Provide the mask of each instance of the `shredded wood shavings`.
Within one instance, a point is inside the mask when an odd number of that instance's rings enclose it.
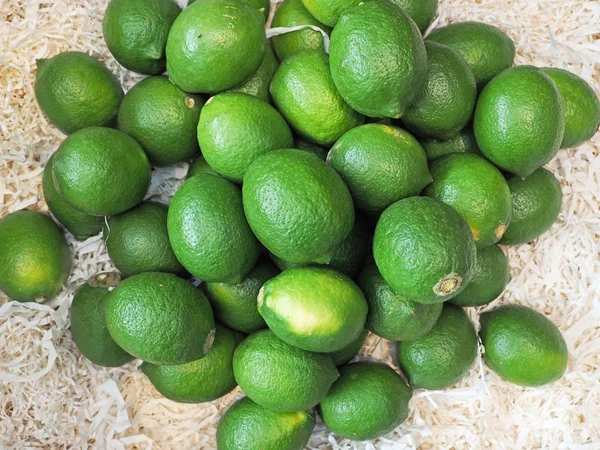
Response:
[[[508,249],[513,279],[504,295],[491,306],[505,302],[526,304],[548,315],[564,333],[570,353],[569,367],[563,379],[543,388],[525,389],[503,381],[482,363],[481,351],[469,375],[454,388],[443,391],[415,391],[408,420],[388,436],[373,442],[356,443],[333,436],[320,422],[309,445],[310,449],[383,449],[446,448],[461,449],[600,448],[600,135],[574,150],[564,150],[548,165],[563,185],[564,201],[560,218],[550,231],[533,243]],[[77,243],[69,236],[74,255],[74,268],[65,290],[48,305],[19,304],[0,298],[0,447],[13,448],[214,449],[217,422],[229,405],[242,395],[238,389],[217,402],[199,405],[181,405],[162,398],[133,363],[117,369],[95,367],[78,352],[68,329],[68,311],[74,290],[92,274],[113,269],[99,236]],[[100,26],[107,0],[51,0],[0,0],[0,217],[23,208],[47,210],[41,194],[41,174],[44,164],[65,137],[43,118],[34,97],[35,61],[68,50],[86,51],[104,61],[128,89],[140,78],[118,66],[105,47]],[[561,0],[476,0],[443,0],[432,28],[460,20],[479,20],[499,26],[516,41],[518,64],[563,67],[578,74],[600,90],[600,1]],[[166,202],[186,174],[186,164],[154,172],[149,196]],[[394,366],[394,348],[385,341],[371,335],[362,351],[363,358],[381,358]],[[472,310],[470,314],[477,325],[477,312]]]

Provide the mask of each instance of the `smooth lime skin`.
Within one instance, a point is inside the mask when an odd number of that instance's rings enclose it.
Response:
[[[498,28],[481,22],[468,21],[454,23],[435,30],[426,39],[449,46],[457,51],[466,61],[473,72],[479,91],[493,78],[513,65],[515,56],[515,45],[511,38]]]
[[[81,353],[95,364],[107,367],[116,367],[121,366],[135,359],[117,345],[110,335],[106,325],[104,309],[104,300],[109,293],[109,288],[113,288],[120,282],[120,275],[116,273],[103,273],[94,276],[78,288],[73,298],[70,313],[70,327],[73,339]]]
[[[267,46],[262,62],[258,69],[250,78],[240,85],[227,91],[230,92],[240,92],[254,96],[270,104],[272,100],[269,90],[271,81],[279,66],[279,64],[270,46]]]
[[[425,46],[419,30],[415,23],[398,7],[386,0],[374,0],[357,6],[343,15],[331,34],[330,53],[332,78],[340,94],[353,109],[366,116],[400,118],[408,107],[412,104],[425,84],[427,71],[427,56]]]
[[[74,133],[63,142],[55,154],[53,169],[54,182],[59,194],[73,207],[89,214],[99,216],[111,216],[128,210],[140,203],[146,194],[150,181],[151,166],[141,146],[130,136],[120,131],[101,127],[93,127],[80,130]]]
[[[256,8],[241,0],[197,0],[177,17],[170,31],[166,46],[167,68],[171,81],[185,92],[196,93],[208,93],[212,94],[236,87],[252,76],[261,65],[267,45],[264,16]]]
[[[311,49],[324,51],[324,37],[320,32],[309,28],[308,28],[272,37],[273,48],[279,60],[283,61],[287,58],[303,50]],[[306,8],[301,0],[284,0],[275,12],[271,27],[292,27],[304,25],[311,25],[319,28],[328,34],[331,32],[331,28],[325,25],[312,16]]]
[[[449,205],[459,213],[470,227],[478,248],[484,248],[499,241],[509,224],[512,216],[512,206],[510,190],[501,172],[484,158],[473,154],[454,154],[436,160],[430,166],[433,182],[425,188],[424,195],[437,199]]]
[[[255,7],[260,10],[261,14],[262,12],[266,20],[269,16],[270,10],[270,1],[268,0],[243,0],[247,3]],[[188,2],[188,6],[195,2],[197,0],[191,0]]]
[[[174,401],[184,403],[200,403],[213,401],[232,391],[237,385],[233,376],[232,362],[234,351],[238,344],[243,338],[241,334],[230,330],[217,323],[214,342],[209,352],[204,357],[184,364],[172,365],[157,365],[145,362],[139,367],[160,393],[167,398]]]
[[[340,368],[340,376],[320,405],[320,412],[324,422],[329,429],[339,436],[357,441],[376,439],[390,432],[400,425],[408,416],[408,407],[412,394],[412,389],[406,385],[400,376],[391,368],[385,364],[369,362],[356,362]]]
[[[105,65],[89,55],[79,52],[63,52],[50,59],[43,59],[37,60],[37,71],[35,87],[35,94],[38,104],[50,123],[66,134],[70,134],[83,128],[95,126],[109,126],[113,124],[116,118],[119,105],[123,97],[123,91],[118,80]]]
[[[518,305],[506,305],[481,314],[480,319],[481,324],[480,337],[485,348],[484,359],[487,365],[495,372],[507,381],[523,386],[534,387],[545,385],[562,378],[568,364],[568,351],[564,338],[554,323],[542,314],[527,307]]]
[[[337,351],[328,353],[336,367],[341,367],[349,362],[357,355],[364,344],[368,335],[368,330],[364,329],[354,341],[349,344],[345,347]]]
[[[270,151],[283,148],[290,148],[293,144],[293,135],[283,116],[272,106],[256,97],[242,93],[223,93],[210,98],[202,110],[197,128],[197,137],[205,160],[216,173],[234,182],[241,183],[248,168],[257,158]]]
[[[340,273],[326,267],[299,267],[286,270],[265,283],[258,296],[258,310],[276,336],[285,342],[301,349],[314,352],[331,352],[340,350],[353,342],[363,330],[368,308],[364,295],[351,279]]]
[[[423,139],[420,142],[426,153],[428,161],[432,161],[443,156],[459,153],[470,153],[482,156],[481,152],[478,147],[472,128],[468,127],[460,131],[458,135],[449,140]]]
[[[241,283],[235,284],[205,282],[200,286],[210,302],[216,319],[230,328],[248,334],[267,327],[266,323],[258,311],[257,300],[260,289],[266,282],[280,273],[279,269],[269,260],[259,260],[257,265],[251,270]]]
[[[104,39],[110,51],[117,61],[128,70],[147,75],[159,75],[166,71],[165,48],[169,31],[174,21],[182,10],[174,0],[111,0],[107,5],[102,25]]]
[[[170,204],[167,223],[170,242],[176,256],[183,266],[193,275],[204,281],[213,282],[240,283],[259,258],[259,244],[247,223],[244,214],[240,189],[232,183],[220,177],[207,173],[200,173],[188,179],[175,194]]]
[[[149,272],[131,276],[119,284],[104,300],[104,309],[108,331],[117,344],[128,353],[145,361],[159,365],[170,365],[187,363],[201,358],[209,352],[214,341],[215,324],[211,308],[207,300],[200,290],[173,274],[154,272]]]
[[[211,174],[216,175],[216,174],[208,164],[202,155],[200,155],[189,165],[188,172],[186,178],[189,178],[197,174],[202,173],[207,173]]]
[[[453,138],[471,121],[477,98],[477,90],[474,75],[464,59],[457,51],[445,45],[427,41],[425,45],[427,52],[428,69],[425,86],[413,103],[404,113],[402,120],[406,127],[415,134],[426,138],[449,139]]]
[[[40,212],[27,210],[21,210],[7,215],[0,220],[0,290],[12,300],[23,302],[36,302],[40,303],[50,300],[56,296],[66,282],[71,268],[71,253],[63,233],[50,217]]]
[[[77,240],[84,240],[101,232],[104,222],[104,217],[94,216],[78,210],[70,205],[58,192],[54,183],[53,174],[53,169],[54,153],[47,162],[44,168],[42,179],[42,186],[44,198],[51,212],[54,216],[68,231],[74,235]]]
[[[315,262],[326,263],[330,261],[336,249],[351,231],[354,220],[354,208],[351,196],[341,177],[330,167],[317,157],[305,151],[292,149],[283,149],[269,152],[255,161],[247,171],[242,189],[244,209],[248,222],[254,233],[265,247],[279,258],[293,263],[304,264]]]
[[[451,207],[437,200],[425,197],[412,197],[395,202],[381,215],[375,231],[373,248],[375,261],[381,274],[386,281],[397,293],[410,300],[420,303],[440,303],[448,300],[464,289],[474,274],[476,259],[476,244],[468,225]]]
[[[287,412],[276,412],[258,405],[246,396],[236,402],[225,414],[219,423],[217,431],[217,445],[220,450],[304,450],[308,442],[316,423],[314,416],[309,411]]]
[[[366,124],[348,131],[337,141],[328,154],[327,161],[341,176],[351,192],[357,208],[368,214],[378,214],[393,203],[403,198],[418,195],[424,187],[432,181],[425,153],[418,141],[409,133],[397,127],[379,124]]]
[[[400,7],[417,25],[420,31],[424,34],[433,20],[436,14],[438,6],[438,0],[389,0],[393,3]]]
[[[557,153],[562,142],[565,125],[564,103],[554,82],[539,69],[531,66],[519,66],[504,71],[489,82],[479,96],[475,112],[473,126],[478,145],[485,157],[500,168],[524,178],[531,174],[534,170],[550,161]]]
[[[511,223],[499,243],[505,245],[512,245],[524,243],[534,240],[547,231],[558,218],[562,202],[562,192],[560,183],[551,172],[543,168],[539,168],[525,179],[515,176],[508,178],[507,182],[511,193],[513,213]]]
[[[168,272],[178,274],[183,274],[185,270],[176,257],[170,245],[167,228],[168,206],[155,202],[142,202],[141,204],[130,210],[107,219],[103,232],[104,240],[111,261],[125,277],[144,272]]]
[[[133,137],[144,149],[151,163],[156,166],[166,166],[190,159],[199,153],[199,148],[196,136],[196,129],[204,101],[200,96],[187,94],[170,82],[168,78],[160,76],[146,78],[136,84],[125,96],[119,110],[118,121],[118,128]]]
[[[359,0],[302,0],[302,2],[311,15],[321,22],[331,27],[334,27],[342,14],[356,6],[357,6],[362,2]]]
[[[318,157],[322,160],[325,161],[329,152],[328,148],[322,147],[318,145],[298,137],[295,141],[295,148],[306,151],[313,154]]]
[[[592,138],[597,131],[600,125],[600,100],[591,86],[584,80],[580,77],[564,69],[547,67],[541,70],[554,81],[560,93],[565,105],[565,131],[561,145],[561,148],[572,148]]]
[[[364,294],[369,306],[367,319],[365,327],[377,335],[386,339],[394,341],[415,340],[427,334],[435,325],[442,311],[442,303],[428,304],[417,303],[409,300],[396,293],[380,274],[375,264],[371,262],[361,273],[357,282]]]
[[[410,384],[413,388],[434,389],[438,390],[447,388],[457,383],[467,374],[475,359],[477,352],[477,335],[473,324],[465,312],[459,307],[445,303],[442,312],[436,324],[430,332],[417,340],[409,341],[402,341],[398,343],[398,356],[401,369],[408,379]]]
[[[310,141],[323,146],[330,146],[348,130],[361,124],[364,119],[346,103],[336,88],[331,77],[328,55],[322,51],[314,50],[304,50],[288,58],[282,63],[272,79],[270,90],[275,105],[293,129],[300,135]]]
[[[286,412],[300,411],[314,407],[323,399],[338,376],[338,372],[329,355],[310,352],[292,346],[282,341],[270,330],[261,330],[247,337],[236,349],[233,360],[234,376],[240,387],[248,397],[260,405],[275,411]]]

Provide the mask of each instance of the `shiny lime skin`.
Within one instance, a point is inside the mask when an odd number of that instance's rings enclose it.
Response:
[[[171,81],[185,92],[196,93],[208,93],[212,94],[236,87],[252,76],[261,64],[267,45],[264,16],[256,8],[241,0],[197,0],[177,17],[170,31],[166,46],[167,68]]]
[[[200,96],[187,94],[170,82],[168,77],[148,77],[136,84],[125,96],[119,110],[118,121],[118,128],[136,139],[145,150],[151,163],[156,166],[166,166],[190,159],[199,153],[199,148],[196,136],[196,129],[204,101]]]
[[[425,84],[427,71],[427,54],[420,31],[414,22],[398,7],[386,0],[375,0],[361,4],[345,13],[341,18],[331,34],[330,57],[332,78],[341,95],[351,107],[360,113],[372,117],[381,117],[400,118],[417,96]]]
[[[332,359],[336,367],[340,367],[346,364],[352,360],[359,352],[365,342],[368,335],[368,330],[364,329],[354,341],[349,344],[345,347],[337,351],[329,353],[329,355]]]
[[[432,181],[427,164],[425,152],[417,140],[409,133],[397,127],[379,124],[366,124],[348,131],[337,141],[328,154],[327,162],[340,174],[351,192],[357,208],[368,214],[378,214],[394,202],[403,198],[418,195],[425,186]]]
[[[323,23],[331,27],[335,26],[342,14],[356,6],[357,6],[362,2],[359,0],[301,0],[309,13]]]
[[[268,103],[270,103],[272,99],[269,90],[271,81],[279,65],[279,64],[270,46],[267,46],[262,62],[258,69],[250,78],[240,85],[227,91],[230,92],[239,92],[252,95]]]
[[[448,300],[459,293],[471,279],[474,273],[476,260],[476,244],[468,225],[453,208],[437,200],[425,197],[411,197],[396,202],[383,212],[376,227],[373,248],[375,261],[381,274],[386,281],[397,293],[410,300],[420,303],[439,303]]]
[[[426,187],[424,191],[425,195],[441,201],[453,207],[467,223],[471,229],[478,248],[484,248],[499,241],[510,223],[512,215],[512,206],[510,190],[501,172],[484,158],[473,154],[454,154],[436,160],[430,166],[433,182]]]
[[[328,152],[329,152],[328,148],[322,147],[318,145],[298,137],[295,141],[295,148],[309,152],[317,156],[324,161],[326,160]]]
[[[511,223],[499,244],[510,245],[525,243],[536,239],[549,229],[559,216],[562,200],[562,192],[560,183],[549,170],[539,168],[524,180],[517,176],[510,177],[507,181],[511,193],[513,212]]]
[[[36,99],[42,111],[51,123],[64,133],[69,134],[86,127],[99,126],[110,126],[114,124],[119,106],[123,96],[123,91],[118,80],[105,65],[89,55],[79,52],[63,52],[50,59],[43,59],[37,60],[37,71],[35,87],[35,93]]]
[[[243,201],[246,218],[256,236],[269,251],[285,261],[300,264],[315,262],[326,263],[331,260],[336,249],[351,231],[354,220],[354,208],[351,196],[341,177],[330,167],[316,156],[304,151],[292,149],[282,149],[269,152],[255,161],[246,173],[243,186]]]
[[[304,450],[315,426],[316,422],[314,416],[309,411],[287,412],[278,412],[262,407],[245,396],[236,402],[225,414],[219,423],[217,431],[217,442],[219,450]]]
[[[42,180],[42,184],[44,199],[54,217],[70,232],[74,235],[77,240],[84,240],[100,233],[104,224],[104,218],[99,216],[94,216],[78,210],[70,205],[66,201],[58,192],[54,183],[53,174],[53,167],[54,155],[52,155],[45,165]]]
[[[398,356],[401,369],[408,379],[410,384],[414,388],[433,389],[437,390],[447,388],[459,382],[467,374],[475,359],[477,352],[477,335],[473,324],[465,312],[457,306],[445,304],[441,314],[436,324],[430,332],[417,340],[398,342]]]
[[[492,78],[513,65],[515,54],[515,45],[511,38],[498,28],[481,22],[468,21],[454,23],[435,30],[428,36],[427,40],[436,42],[450,46],[463,56],[473,73],[479,90],[483,88]]]
[[[265,20],[269,17],[270,9],[270,1],[268,0],[243,0],[247,3],[257,8],[264,15],[265,19]],[[188,2],[188,6],[195,2],[197,0],[191,0]]]
[[[463,307],[478,306],[482,306],[491,302],[500,296],[511,279],[507,258],[501,248],[496,245],[492,245],[483,249],[478,249],[475,273],[471,281],[463,291],[449,301],[451,303]]]
[[[274,103],[293,129],[303,137],[310,141],[323,146],[330,146],[347,131],[362,123],[363,117],[351,108],[344,100],[336,88],[332,79],[329,66],[329,58],[326,53],[316,50],[304,50],[286,59],[280,66],[273,78],[270,89]]]
[[[425,86],[413,103],[405,112],[402,118],[404,125],[415,134],[422,137],[442,139],[450,139],[454,137],[468,124],[472,117],[477,97],[477,90],[475,80],[471,70],[461,55],[451,47],[428,41],[425,44],[427,52],[428,70]]]
[[[107,5],[103,21],[103,36],[108,48],[117,61],[127,69],[141,74],[152,75],[162,74],[166,69],[165,48],[168,34],[172,24],[182,10],[174,0],[111,0]]]
[[[319,406],[320,412],[326,426],[337,435],[341,437],[358,441],[375,439],[389,433],[401,424],[408,416],[408,405],[412,395],[412,389],[406,385],[400,376],[391,368],[385,364],[370,362],[356,362],[340,368],[340,376]]]
[[[371,262],[361,273],[357,281],[369,305],[368,315],[365,327],[377,335],[389,340],[397,341],[418,339],[429,332],[437,321],[442,310],[442,303],[428,304],[417,303],[409,300],[396,293],[380,274],[375,264]]]
[[[472,128],[468,127],[461,130],[457,136],[449,140],[423,139],[420,142],[426,152],[428,160],[432,161],[443,156],[458,153],[471,153],[481,155],[481,152],[478,147]]]
[[[390,0],[395,4],[401,8],[417,25],[422,33],[425,33],[429,26],[433,22],[438,6],[438,0]]]
[[[7,215],[0,220],[0,290],[12,300],[23,302],[34,302],[42,303],[55,297],[66,283],[71,267],[71,253],[66,240],[60,228],[54,223],[50,217],[40,212],[27,210],[21,210]]]
[[[236,349],[233,361],[235,379],[246,395],[260,405],[275,411],[292,412],[311,408],[315,406],[323,399],[338,376],[338,372],[329,355],[310,352],[294,347],[280,340],[269,330],[261,330],[247,337]]]
[[[259,258],[259,245],[244,217],[241,192],[237,186],[221,177],[207,173],[200,173],[188,179],[175,194],[170,204],[167,223],[170,242],[177,258],[189,272],[203,281],[215,282],[240,283]]]
[[[199,173],[207,173],[215,175],[217,174],[212,170],[202,155],[199,155],[190,165],[188,169],[187,178],[189,178]]]
[[[159,365],[170,365],[187,363],[201,358],[209,352],[214,341],[215,324],[211,308],[207,300],[200,290],[173,274],[154,272],[149,272],[134,275],[122,281],[104,300],[104,309],[108,331],[117,344],[128,353],[145,361]]]
[[[485,157],[500,168],[524,178],[531,174],[534,170],[550,161],[557,153],[563,138],[565,123],[564,103],[554,82],[541,70],[531,66],[519,66],[504,71],[489,82],[481,93],[476,106],[473,125],[477,143]]]
[[[132,361],[134,358],[117,345],[110,335],[106,325],[103,301],[109,293],[109,289],[114,287],[120,282],[120,275],[116,273],[103,273],[94,276],[78,288],[73,298],[70,313],[70,327],[73,339],[81,353],[95,364],[107,367],[117,367]]]
[[[523,386],[535,387],[544,385],[560,379],[566,370],[568,359],[568,350],[564,338],[554,323],[542,314],[527,307],[519,305],[506,305],[484,313],[480,317],[481,325],[480,336],[485,349],[484,358],[487,365],[495,372],[507,381]]]
[[[258,157],[270,151],[283,148],[290,148],[293,144],[293,137],[291,131],[282,115],[272,106],[256,97],[242,93],[223,93],[210,98],[202,110],[197,128],[197,136],[204,158],[213,170],[220,175],[234,182],[241,183],[248,168]]]
[[[54,157],[53,174],[55,185],[60,195],[73,207],[89,214],[99,216],[111,216],[125,211],[139,204],[143,199],[149,186],[151,166],[141,146],[130,136],[120,131],[107,128],[93,127],[80,130],[72,134],[61,144]]]

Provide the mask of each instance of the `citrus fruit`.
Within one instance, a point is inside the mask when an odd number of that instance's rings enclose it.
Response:
[[[269,17],[270,9],[270,1],[268,0],[243,0],[247,3],[257,8],[264,16],[266,20]],[[197,0],[191,0],[188,2],[188,6],[195,2]]]
[[[344,365],[351,361],[358,353],[362,347],[366,340],[368,332],[365,328],[354,341],[349,344],[345,347],[339,350],[334,352],[328,353],[336,367],[339,367]]]
[[[306,151],[313,154],[317,156],[324,161],[326,160],[329,149],[325,148],[311,142],[305,140],[301,138],[295,139],[295,148]]]
[[[199,173],[206,173],[216,175],[216,174],[210,167],[202,155],[198,155],[198,156],[188,168],[187,179]]]
[[[326,25],[333,27],[337,22],[342,14],[361,3],[360,0],[302,0],[302,2],[310,14]]]
[[[424,139],[420,141],[427,155],[428,160],[432,161],[443,156],[458,153],[471,153],[481,155],[472,128],[468,127],[461,130],[457,136],[449,140]]]
[[[258,69],[250,78],[240,85],[229,90],[229,92],[239,92],[252,95],[268,103],[271,103],[271,96],[269,90],[271,81],[279,65],[279,64],[273,53],[270,46],[267,46],[262,62]]]
[[[425,33],[429,26],[433,22],[438,6],[438,0],[392,0],[390,1],[398,6],[416,23],[422,33]]]

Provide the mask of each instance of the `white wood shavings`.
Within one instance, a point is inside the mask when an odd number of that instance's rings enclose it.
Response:
[[[549,386],[534,389],[517,387],[500,379],[483,364],[480,353],[468,376],[453,388],[445,391],[416,391],[410,406],[410,418],[395,431],[374,442],[351,442],[328,433],[320,421],[308,447],[312,449],[370,449],[399,450],[419,448],[562,449],[599,449],[600,441],[600,136],[573,150],[562,150],[548,166],[563,185],[564,199],[560,218],[548,233],[531,244],[508,248],[513,278],[506,293],[496,303],[523,303],[545,313],[562,329],[571,355],[565,377]],[[224,411],[242,395],[238,389],[220,401],[201,405],[182,405],[163,399],[139,371],[137,361],[115,370],[96,367],[78,353],[68,330],[68,310],[75,288],[95,273],[113,269],[100,235],[78,243],[68,236],[74,252],[74,266],[66,289],[48,306],[0,302],[0,448],[17,448],[214,449],[216,425]],[[34,99],[35,61],[68,50],[86,51],[106,63],[128,90],[141,77],[124,70],[109,54],[102,39],[101,22],[107,0],[0,0],[0,216],[26,207],[47,211],[41,192],[41,172],[46,161],[65,136],[45,121]],[[576,72],[600,91],[600,1],[563,0],[443,0],[432,28],[463,20],[479,20],[499,26],[513,38],[517,47],[517,63],[560,67]],[[187,164],[154,171],[149,198],[166,203],[185,177]],[[361,358],[379,358],[396,367],[395,346],[371,335],[361,353]],[[477,325],[477,314],[474,310],[469,312]]]

